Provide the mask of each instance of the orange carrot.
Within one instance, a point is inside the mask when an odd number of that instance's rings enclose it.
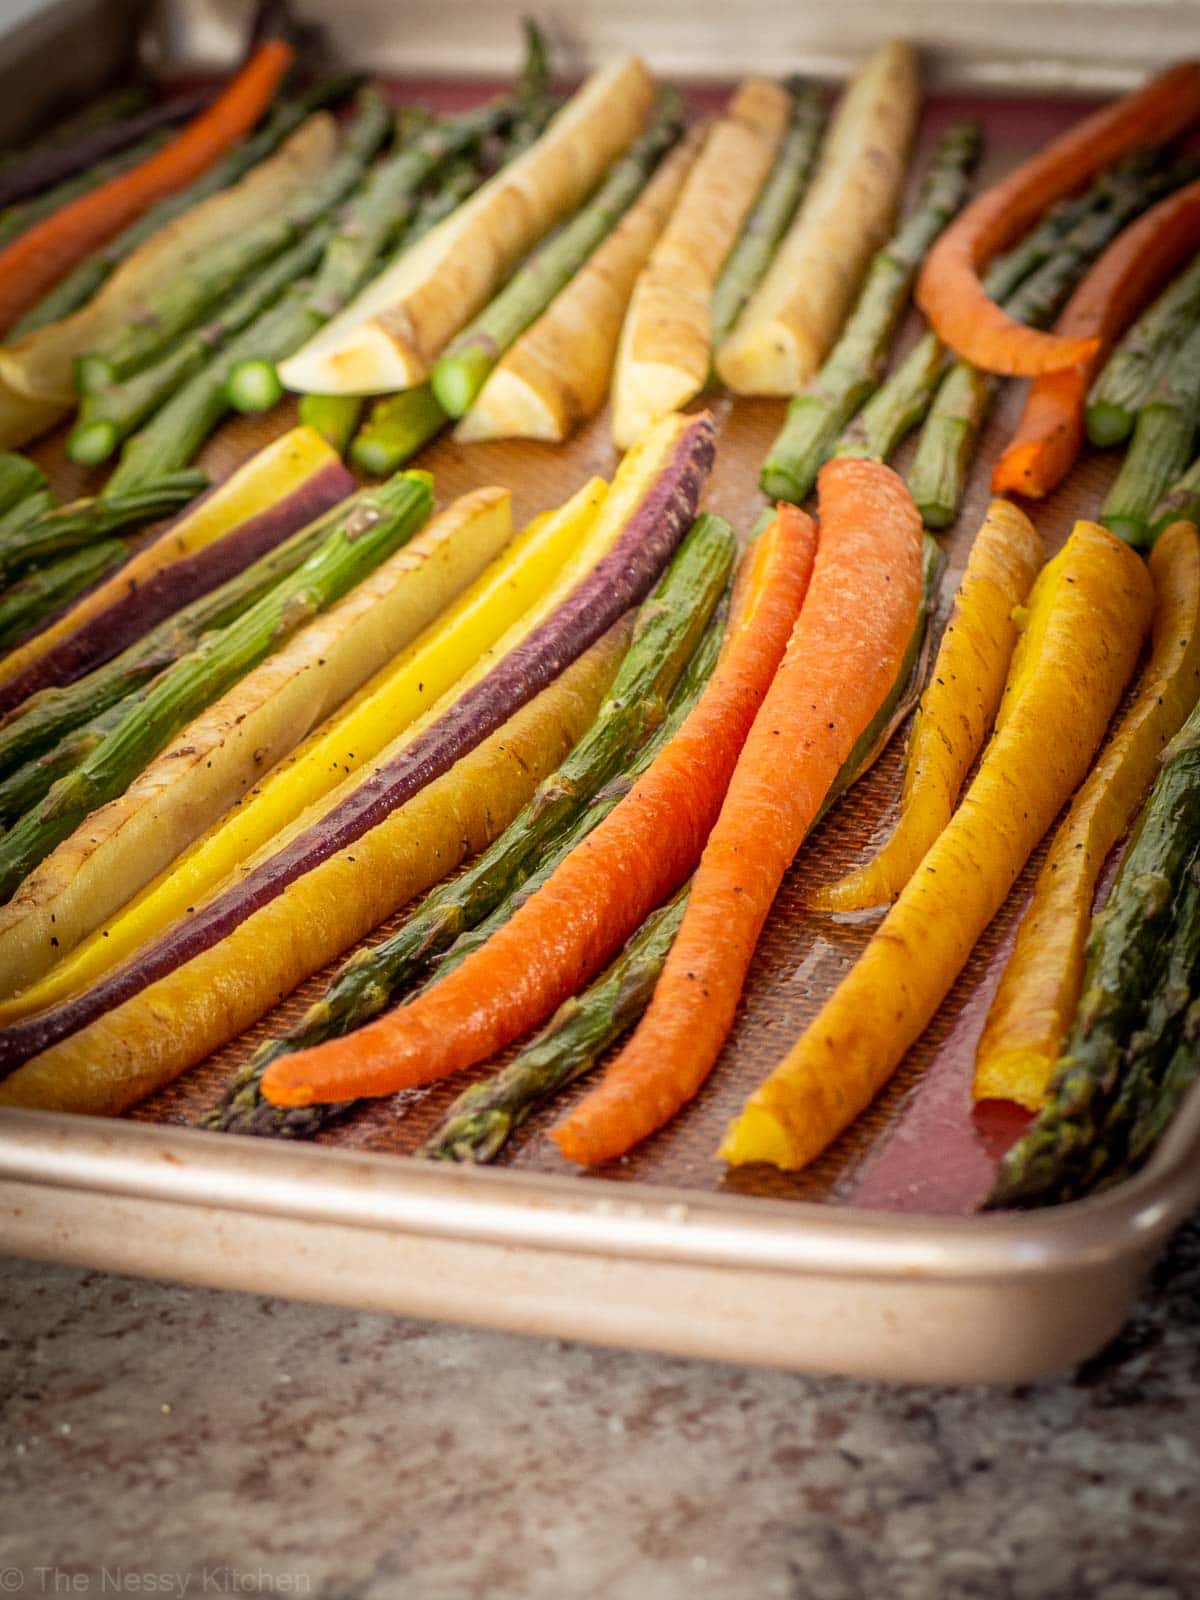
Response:
[[[1077,457],[1083,444],[1085,404],[1092,380],[1116,339],[1156,292],[1200,247],[1200,180],[1164,199],[1115,239],[1077,289],[1056,324],[1056,335],[1097,340],[1094,354],[1073,366],[1040,376],[1032,383],[1017,429],[993,470],[992,489],[997,494],[1015,492],[1031,498],[1043,498],[1061,481]]]
[[[1042,332],[1015,322],[987,297],[979,275],[996,253],[1022,234],[1048,205],[1080,188],[1102,169],[1136,148],[1158,145],[1176,136],[1200,115],[1200,62],[1186,62],[1169,69],[1127,98],[1090,115],[972,202],[932,248],[919,278],[916,298],[939,337],[973,365],[1002,374],[1034,376],[1085,361],[1095,355],[1097,339]]]
[[[911,636],[922,587],[922,521],[902,479],[881,463],[845,457],[826,464],[818,479],[821,540],[811,585],[781,666],[746,742],[690,890],[682,924],[641,1025],[599,1083],[551,1132],[564,1157],[587,1164],[615,1158],[659,1128],[698,1092],[729,1034],[751,957],[777,889],[841,767],[892,687]]]
[[[216,100],[169,143],[144,162],[59,209],[0,252],[0,328],[8,326],[46,292],[65,272],[164,196],[178,190],[205,170],[258,121],[294,56],[289,45],[273,39],[263,44]]]
[[[263,1093],[275,1104],[292,1106],[381,1095],[438,1079],[485,1058],[541,1021],[603,966],[652,910],[685,880],[695,865],[718,812],[739,752],[781,659],[808,585],[817,535],[810,518],[792,506],[783,506],[751,556],[737,614],[715,674],[692,714],[622,801],[521,908],[483,946],[424,994],[357,1032],[273,1062],[263,1077]]]

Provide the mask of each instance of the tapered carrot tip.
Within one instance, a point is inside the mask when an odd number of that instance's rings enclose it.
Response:
[[[314,1104],[317,1098],[313,1085],[307,1081],[291,1081],[281,1069],[290,1064],[285,1059],[268,1067],[263,1077],[261,1087],[265,1098],[272,1104],[287,1108],[304,1107]]]
[[[750,1103],[729,1127],[719,1148],[718,1155],[730,1165],[737,1166],[753,1163],[767,1163],[787,1171],[801,1164],[796,1159],[793,1142],[786,1128],[767,1107]]]

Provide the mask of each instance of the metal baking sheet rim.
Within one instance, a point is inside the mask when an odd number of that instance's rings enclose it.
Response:
[[[840,1207],[629,1186],[611,1181],[442,1166],[399,1157],[213,1136],[192,1130],[15,1110],[0,1112],[0,1245],[15,1254],[141,1275],[695,1357],[909,1382],[1026,1382],[1091,1356],[1121,1329],[1150,1262],[1168,1234],[1200,1201],[1200,1095],[1193,1093],[1152,1163],[1138,1177],[1100,1197],[1038,1213],[952,1218],[862,1212]]]

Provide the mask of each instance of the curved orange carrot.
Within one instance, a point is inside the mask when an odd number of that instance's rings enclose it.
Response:
[[[656,905],[672,893],[693,869],[716,817],[741,747],[783,654],[807,587],[817,538],[812,521],[793,506],[782,507],[752,556],[744,599],[713,678],[690,717],[626,797],[505,925],[456,969],[426,992],[358,1032],[274,1061],[263,1077],[263,1093],[275,1104],[291,1106],[382,1095],[435,1080],[485,1058],[541,1021],[603,966]]]
[[[292,49],[283,41],[273,40],[265,42],[213,103],[168,144],[139,165],[53,213],[0,252],[0,328],[6,327],[32,305],[67,271],[160,198],[184,186],[210,166],[231,145],[258,121],[293,58]]]
[[[1102,169],[1136,148],[1156,145],[1171,139],[1200,116],[1200,62],[1185,62],[1166,71],[1132,95],[1089,116],[972,202],[932,248],[919,278],[916,298],[939,337],[973,365],[1002,374],[1034,376],[1088,360],[1096,351],[1096,339],[1041,332],[1014,322],[986,295],[979,274],[995,254],[1023,233],[1049,204],[1079,188]]]
[[[563,1156],[586,1165],[616,1157],[659,1128],[696,1094],[715,1062],[728,1033],[758,937],[784,873],[808,832],[837,773],[892,686],[914,627],[922,583],[922,522],[903,480],[879,462],[846,458],[828,462],[818,477],[821,541],[811,584],[784,659],[747,739],[691,887],[683,922],[641,1025],[598,1085],[551,1132]]]
[[[1116,339],[1150,299],[1200,247],[1200,184],[1199,180],[1161,201],[1114,240],[1079,286],[1057,322],[1055,333],[1071,338],[1086,337],[1098,342],[1091,357],[1063,370],[1042,375],[1032,383],[1018,426],[993,471],[992,490],[998,494],[1014,492],[1032,498],[1043,498],[1062,480],[1078,455],[1083,443],[1085,403],[1094,375]]]

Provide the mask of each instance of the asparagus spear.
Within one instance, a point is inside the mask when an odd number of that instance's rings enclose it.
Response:
[[[666,697],[674,690],[727,583],[735,548],[731,530],[719,517],[699,517],[642,611],[628,654],[590,729],[504,832],[462,874],[428,894],[416,912],[386,941],[351,958],[326,993],[285,1036],[265,1043],[235,1079],[208,1125],[246,1132],[296,1131],[292,1121],[263,1102],[257,1088],[268,1063],[280,1056],[345,1033],[384,1009],[432,958],[446,951],[460,932],[477,924],[529,876],[543,850],[556,843],[599,791],[664,720]]]
[[[365,397],[351,395],[347,396],[307,394],[300,397],[298,409],[299,421],[313,428],[344,458],[359,425],[365,405]]]
[[[0,773],[7,772],[56,745],[64,736],[96,714],[127,698],[153,677],[194,648],[207,633],[226,627],[269,591],[284,576],[296,570],[318,550],[337,521],[353,507],[358,497],[352,497],[302,528],[226,582],[177,611],[115,657],[69,684],[49,687],[34,693],[0,725]]]
[[[788,133],[739,237],[722,268],[711,298],[711,346],[718,349],[759,285],[780,242],[791,223],[810,182],[828,114],[817,87],[797,81],[789,85],[794,97]]]
[[[145,87],[134,84],[119,87],[97,98],[92,99],[80,109],[65,117],[57,117],[46,131],[30,141],[0,149],[0,175],[10,188],[7,199],[15,198],[21,186],[27,182],[31,166],[36,171],[40,163],[59,158],[62,152],[93,133],[140,111],[147,105],[148,95]]]
[[[80,370],[84,390],[140,370],[234,291],[247,275],[295,242],[298,237],[341,202],[360,180],[365,170],[393,126],[392,113],[383,97],[370,88],[359,93],[356,110],[337,158],[312,185],[298,193],[277,213],[207,254],[194,271],[183,273],[148,297],[137,320],[127,324],[88,353]]]
[[[954,521],[960,505],[967,472],[983,424],[998,387],[996,379],[959,360],[953,364],[935,396],[908,475],[909,488],[928,528],[943,529]],[[1101,182],[1107,192],[1100,207],[1082,219],[1062,240],[1057,251],[1005,299],[1004,307],[1015,320],[1035,327],[1048,324],[1084,271],[1105,245],[1158,195],[1178,181],[1179,168],[1147,176],[1145,158],[1123,164]]]
[[[494,1160],[513,1132],[546,1100],[590,1070],[602,1053],[637,1022],[648,1003],[684,913],[688,886],[646,920],[608,970],[579,996],[567,1001],[532,1042],[499,1073],[468,1088],[455,1102],[417,1154],[427,1158],[480,1163]],[[909,646],[891,692],[843,766],[817,818],[818,823],[841,795],[867,771],[921,692],[930,616],[945,560],[933,539],[926,535],[923,593]]]
[[[255,274],[244,291],[232,299],[209,324],[184,336],[169,352],[124,380],[93,381],[93,387],[82,396],[77,419],[65,447],[69,458],[84,465],[97,465],[110,456],[121,441],[194,375],[202,371],[215,350],[268,309],[290,284],[314,268],[332,234],[334,223],[322,220],[298,241]]]
[[[350,452],[350,463],[361,471],[374,475],[384,475],[409,460],[445,426],[449,418],[435,396],[430,384],[426,383],[377,401],[368,419],[354,439]]]
[[[5,514],[17,505],[37,492],[47,489],[47,480],[43,472],[28,458],[13,452],[0,453],[0,515]]]
[[[49,510],[0,541],[0,581],[7,581],[16,573],[101,540],[119,530],[152,521],[182,507],[208,485],[207,475],[195,470],[183,470],[163,476],[128,494],[83,500]]]
[[[1150,539],[1152,543],[1172,522],[1183,520],[1200,523],[1200,456],[1193,463],[1156,505],[1150,517]]]
[[[411,537],[427,517],[432,504],[431,481],[426,474],[406,473],[357,498],[320,547],[300,568],[287,576],[228,627],[207,636],[135,698],[115,728],[80,765],[54,785],[41,805],[24,816],[0,842],[0,899],[9,900],[24,877],[93,810],[118,795],[187,722],[242,677],[313,616],[325,610]]]
[[[610,967],[580,995],[564,1002],[544,1029],[504,1069],[467,1089],[456,1099],[443,1121],[416,1154],[422,1158],[486,1164],[497,1156],[512,1135],[540,1105],[589,1071],[608,1047],[636,1024],[647,1007],[685,913],[687,887],[646,919]]]
[[[622,217],[645,186],[664,153],[677,141],[682,127],[682,104],[678,93],[670,89],[662,93],[657,113],[645,131],[614,164],[592,198],[545,244],[530,257],[486,308],[454,339],[438,361],[431,376],[434,395],[450,417],[459,418],[468,411],[499,359],[578,271]]]
[[[169,135],[158,130],[125,149],[97,161],[83,171],[65,178],[32,197],[7,206],[0,213],[0,247],[5,246],[57,210],[142,162],[165,142]]]
[[[1162,1083],[1154,1099],[1141,1110],[1129,1138],[1129,1163],[1131,1167],[1139,1166],[1147,1159],[1169,1127],[1183,1100],[1193,1088],[1200,1074],[1200,999],[1194,999],[1183,1016],[1179,1040],[1163,1074]],[[1193,992],[1200,981],[1200,970],[1193,969],[1192,980]]]
[[[9,773],[0,784],[0,825],[7,827],[27,813],[40,802],[58,780],[74,770],[100,745],[105,737],[118,725],[127,708],[119,703],[106,708],[69,732],[52,748]]]
[[[927,173],[917,207],[887,245],[875,257],[845,329],[817,376],[790,404],[785,424],[772,446],[761,475],[761,487],[768,498],[802,502],[811,491],[820,468],[843,427],[858,412],[878,386],[894,331],[923,256],[963,203],[981,149],[982,135],[978,123],[969,122],[952,127],[940,142]]]
[[[353,80],[339,78],[324,81],[302,96],[279,103],[251,137],[234,145],[227,154],[187,186],[165,197],[66,275],[9,330],[8,338],[13,339],[61,319],[91,299],[119,263],[169,222],[203,200],[234,183],[275,150],[313,110],[344,97]]]
[[[1150,524],[1166,491],[1183,473],[1191,456],[1200,412],[1200,318],[1154,385],[1149,399],[1138,414],[1133,439],[1101,513],[1101,522],[1117,535],[1138,548],[1149,543]]]
[[[1087,431],[1091,442],[1101,448],[1119,444],[1131,435],[1140,409],[1147,403],[1159,378],[1200,317],[1200,256],[1173,281],[1119,341],[1093,385],[1088,398],[1085,416]]]
[[[1130,1038],[1121,1068],[1119,1088],[1104,1121],[1101,1138],[1093,1145],[1078,1185],[1081,1193],[1112,1182],[1134,1170],[1147,1152],[1146,1119],[1155,1116],[1166,1073],[1183,1035],[1187,1013],[1195,992],[1194,982],[1200,957],[1200,864],[1194,858],[1177,892],[1173,916],[1175,936],[1146,1001],[1145,1018]]]
[[[51,563],[18,582],[0,597],[0,649],[7,649],[63,605],[109,572],[127,557],[128,552],[122,541],[109,539],[91,545]]]
[[[1102,914],[1093,923],[1082,997],[1041,1113],[1001,1164],[994,1187],[986,1203],[989,1208],[1043,1204],[1071,1194],[1099,1136],[1117,1089],[1125,1050],[1145,1015],[1147,994],[1165,962],[1176,932],[1177,884],[1196,857],[1200,828],[1200,710],[1198,706],[1164,755],[1164,764],[1140,817]]]
[[[890,460],[900,442],[926,416],[939,382],[950,364],[946,347],[928,330],[842,433],[830,454]],[[1101,179],[1080,197],[1060,203],[1048,211],[1035,229],[990,268],[984,280],[989,298],[1002,301],[1052,257],[1060,242],[1101,205],[1107,193],[1107,179]]]

